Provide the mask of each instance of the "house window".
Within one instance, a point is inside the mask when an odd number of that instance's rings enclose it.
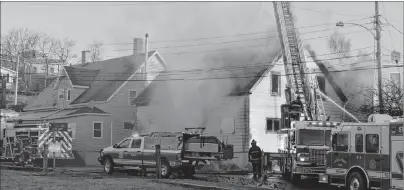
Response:
[[[64,90],[63,89],[59,89],[58,94],[58,99],[63,99],[64,97]]]
[[[396,84],[398,84],[400,81],[400,77],[401,79],[400,74],[401,73],[390,73],[390,77],[392,81]]]
[[[70,101],[71,99],[71,89],[69,89],[68,88],[67,93],[66,97],[67,95],[67,101]]]
[[[280,96],[281,94],[280,85],[281,87],[281,77],[280,73],[276,72],[272,72],[271,75],[271,95],[274,96]]]
[[[55,73],[55,69],[52,67],[51,66],[50,71],[51,73]]]
[[[221,129],[221,133],[230,134],[234,134],[235,132],[235,118],[222,118]]]
[[[367,134],[366,137],[366,153],[378,153],[379,151],[379,135],[377,134]]]
[[[33,67],[32,69],[32,73],[35,73],[33,74],[37,73],[37,67]]]
[[[129,105],[133,106],[136,105],[135,98],[136,100],[136,91],[134,90],[129,90]]]
[[[279,130],[280,128],[280,119],[272,118],[267,118],[266,121],[266,132],[275,132]]]
[[[355,151],[359,153],[362,153],[363,151],[363,134],[356,134],[355,137]]]
[[[134,124],[129,122],[123,122],[123,128],[126,130],[133,130],[134,128]]]
[[[102,127],[102,122],[93,122],[93,138],[102,138],[102,131],[103,125]]]

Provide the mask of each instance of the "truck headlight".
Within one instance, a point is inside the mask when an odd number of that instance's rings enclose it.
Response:
[[[298,161],[304,162],[309,161],[309,155],[306,153],[298,153],[297,155]]]

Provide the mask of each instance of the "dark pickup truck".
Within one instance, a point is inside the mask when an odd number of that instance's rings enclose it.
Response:
[[[166,178],[170,176],[173,171],[184,175],[187,177],[191,177],[195,172],[195,165],[199,162],[206,162],[209,160],[233,159],[233,145],[225,145],[215,137],[211,136],[202,136],[198,134],[174,133],[152,133],[147,135],[135,137],[129,137],[123,140],[119,143],[101,150],[98,160],[104,167],[104,171],[109,174],[113,173],[116,167],[121,167],[125,168],[145,171],[149,168],[156,168],[155,144],[160,144],[161,150],[161,176]]]

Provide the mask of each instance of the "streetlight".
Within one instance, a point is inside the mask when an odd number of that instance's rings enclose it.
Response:
[[[368,28],[362,25],[354,23],[344,23],[341,21],[339,22],[337,22],[336,25],[338,27],[344,27],[345,24],[355,25],[363,28],[370,32],[373,36],[375,41],[377,41],[377,50],[376,54],[378,63],[378,91],[379,107],[379,111],[381,115],[384,111],[383,106],[382,92],[382,88],[381,77],[382,79],[381,65],[380,44],[380,36],[379,31],[375,31],[377,32],[376,35]]]

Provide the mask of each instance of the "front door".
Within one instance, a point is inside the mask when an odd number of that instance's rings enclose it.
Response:
[[[114,151],[116,153],[113,156],[114,162],[117,164],[126,164],[127,161],[124,158],[124,154],[128,152],[129,148],[129,146],[131,143],[131,139],[126,139],[117,145],[117,146]]]
[[[125,159],[127,164],[133,166],[141,166],[142,164],[142,139],[140,138],[136,138],[134,139],[133,139],[130,147],[127,152],[124,153],[124,159]]]

